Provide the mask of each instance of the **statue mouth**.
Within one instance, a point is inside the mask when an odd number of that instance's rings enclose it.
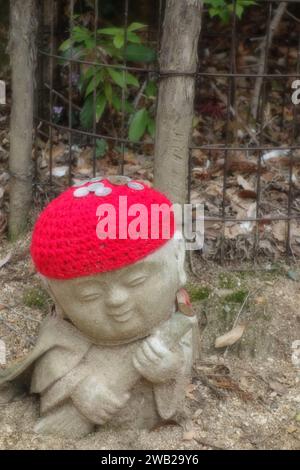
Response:
[[[114,320],[115,321],[120,323],[124,323],[130,320],[133,314],[133,310],[130,308],[131,309],[127,309],[125,312],[117,313],[112,314],[111,316]]]

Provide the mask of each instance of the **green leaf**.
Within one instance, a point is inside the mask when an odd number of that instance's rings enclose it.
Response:
[[[210,8],[209,10],[209,14],[211,18],[212,18],[219,15],[220,13],[218,9],[214,8]]]
[[[115,94],[113,94],[112,97],[112,104],[115,109],[119,112],[120,111],[122,106],[120,98]]]
[[[121,33],[121,34],[116,35],[113,40],[113,42],[114,46],[118,49],[122,48],[122,47],[124,44],[124,34]]]
[[[93,95],[90,95],[85,99],[83,107],[80,114],[80,120],[81,124],[84,128],[88,129],[92,128],[93,124],[94,106],[94,102]],[[96,107],[95,111],[96,115],[96,122],[100,122],[99,121],[105,109],[107,102],[105,95],[98,95],[96,99]]]
[[[128,72],[126,72],[125,75],[125,80],[126,84],[131,85],[137,87],[139,87],[139,82],[135,76]]]
[[[124,53],[125,59],[132,62],[150,63],[156,60],[156,52],[152,49],[143,45],[139,44],[129,44],[126,49]]]
[[[129,128],[129,140],[135,142],[139,141],[145,132],[147,125],[149,121],[149,114],[146,108],[142,108],[134,114],[134,115]]]
[[[104,86],[104,92],[108,102],[109,102],[110,106],[112,103],[113,92],[111,83],[109,81],[105,81]]]
[[[116,27],[113,27],[109,28],[102,28],[97,30],[98,33],[113,36],[115,36],[121,33],[124,30],[121,28]],[[123,33],[124,35],[124,32]]]
[[[237,15],[240,20],[242,16],[244,11],[244,7],[241,5],[237,4],[236,7],[236,15]]]
[[[127,37],[128,42],[139,44],[141,43],[141,39],[137,34],[130,32],[128,32]]]
[[[122,109],[122,101],[117,94],[113,93],[112,100],[112,104],[116,111],[120,112]],[[124,109],[126,113],[131,114],[135,111],[134,106],[126,100],[125,99],[124,105]]]
[[[131,23],[128,27],[128,31],[130,32],[145,28],[148,26],[146,25],[141,23],[135,22]]]
[[[98,72],[97,73],[97,74],[91,78],[88,86],[87,87],[85,95],[86,97],[96,89],[97,89],[98,85],[103,81],[103,70],[102,70]]]
[[[120,72],[115,69],[111,68],[107,68],[108,72],[112,79],[116,84],[122,88],[124,88],[126,84],[125,81],[125,75],[124,71]]]
[[[157,87],[156,83],[152,80],[149,80],[147,84],[145,89],[145,93],[148,98],[155,97],[157,96]]]
[[[96,47],[96,43],[94,38],[87,38],[84,40],[84,44],[86,48],[87,49],[94,49]]]
[[[87,39],[91,38],[92,32],[86,28],[81,26],[75,26],[72,31],[71,35],[71,39],[72,39],[78,42],[81,42]]]
[[[73,43],[73,42],[70,37],[69,39],[66,40],[60,45],[59,50],[61,51],[65,51],[71,48],[71,47]]]
[[[135,109],[133,105],[126,100],[125,99],[124,108],[126,113],[131,114],[135,111]]]
[[[147,127],[147,129],[151,137],[153,138],[155,134],[155,122],[153,118],[149,116]]]
[[[96,158],[100,158],[104,156],[108,149],[108,145],[106,141],[107,140],[101,139],[97,139],[96,142]]]
[[[106,97],[105,95],[101,95],[97,97],[96,106],[96,122],[98,123],[101,118],[106,107],[107,101]]]
[[[91,95],[85,99],[83,107],[80,113],[80,121],[83,128],[88,129],[92,127],[93,123],[93,96]]]
[[[82,74],[83,78],[86,82],[90,80],[92,77],[96,75],[97,71],[96,67],[95,66],[91,66]]]

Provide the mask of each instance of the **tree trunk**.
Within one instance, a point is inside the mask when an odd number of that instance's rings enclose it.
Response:
[[[9,60],[8,56],[6,52],[8,32],[9,14],[9,2],[2,2],[0,1],[0,76],[3,80],[8,74],[8,64]]]
[[[159,86],[158,103],[156,122],[154,180],[154,185],[170,197],[173,203],[185,203],[187,196],[188,158],[190,137],[192,126],[195,85],[195,76],[173,75],[162,76]],[[160,59],[160,73],[171,72],[195,73],[197,68],[197,48],[201,25],[201,0],[167,0],[164,23]]]
[[[11,59],[12,81],[12,103],[10,133],[10,154],[9,165],[11,177],[10,198],[9,231],[10,238],[15,239],[26,229],[32,194],[32,149],[33,139],[32,132],[33,126],[34,92],[35,67],[36,63],[36,0],[12,0],[10,16],[10,39],[9,50]]]

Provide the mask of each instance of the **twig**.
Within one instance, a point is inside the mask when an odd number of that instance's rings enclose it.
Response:
[[[203,374],[201,374],[200,377],[199,377],[204,386],[208,387],[213,393],[216,397],[218,399],[225,399],[226,397],[225,393],[224,393],[211,383],[207,377]]]
[[[233,329],[236,327],[239,320],[241,314],[251,294],[252,295],[253,295],[263,288],[261,287],[251,292],[252,291],[248,291],[248,293],[244,300],[242,305],[236,317],[233,325],[232,328]],[[225,350],[223,355],[224,359],[226,357],[230,346],[228,345]]]
[[[45,88],[49,89],[52,93],[59,97],[59,98],[67,104],[69,103],[69,101],[65,96],[58,92],[54,89],[53,88],[51,89],[49,85],[46,83],[44,84]],[[82,111],[82,108],[77,105],[76,103],[72,103],[72,107],[80,112]]]
[[[143,95],[143,93],[147,84],[148,80],[148,77],[143,83],[141,87],[134,100],[133,105],[134,109],[136,110],[138,106],[140,100]],[[129,120],[129,125],[130,125],[134,116],[135,115],[132,115]]]
[[[139,102],[143,94],[147,84],[148,80],[148,77],[143,83],[141,87],[134,100],[133,105],[134,109],[137,109]]]
[[[268,52],[272,43],[273,38],[276,31],[280,23],[282,17],[287,7],[287,2],[280,3],[270,24],[270,28],[269,30],[262,40],[260,47],[261,52],[258,64],[258,75],[256,79],[255,84],[253,96],[251,104],[251,113],[254,119],[257,119],[258,110],[259,102],[263,80],[262,76],[265,71],[266,60]]]
[[[300,23],[300,19],[295,16],[291,13],[290,14],[289,10],[286,10],[286,14],[292,18],[294,20],[299,23]]]
[[[259,145],[259,142],[255,133],[243,120],[238,114],[236,110],[230,105],[229,110],[231,114],[240,124],[249,135],[256,144],[257,145]],[[217,95],[220,100],[227,106],[227,98],[217,87],[214,83],[211,83],[211,86]]]

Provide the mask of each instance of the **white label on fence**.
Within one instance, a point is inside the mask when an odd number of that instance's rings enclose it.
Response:
[[[4,341],[2,340],[0,340],[0,365],[5,365],[6,363],[6,346]]]
[[[6,103],[6,85],[4,81],[0,80],[0,105],[5,105]]]

